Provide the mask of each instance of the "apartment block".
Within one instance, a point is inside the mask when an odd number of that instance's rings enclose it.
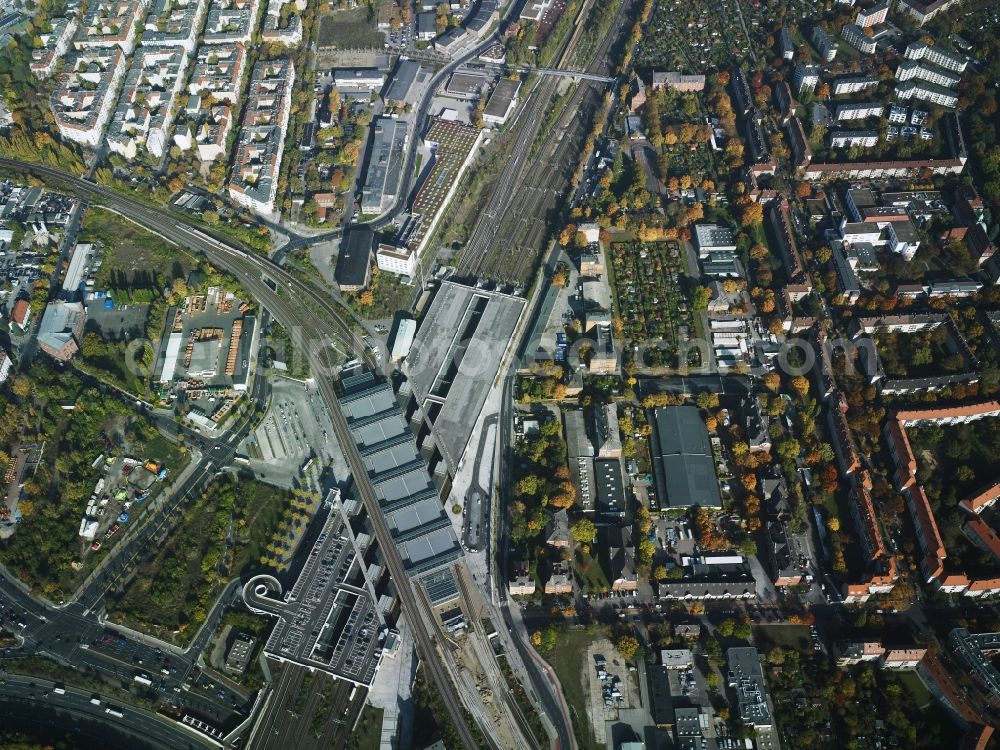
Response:
[[[912,99],[917,99],[944,107],[954,108],[957,104],[959,98],[953,90],[922,81],[909,80],[901,83],[896,89],[896,96],[899,101],[906,101]]]
[[[920,26],[929,21],[937,15],[949,9],[960,2],[960,0],[931,0],[931,2],[925,2],[922,0],[899,0],[898,11],[911,17],[916,24]]]
[[[143,0],[97,0],[88,7],[78,30],[74,45],[78,50],[101,48],[119,47],[127,56],[133,51],[144,18],[146,5]]]
[[[858,103],[845,104],[837,106],[835,118],[838,121],[846,121],[864,119],[871,117],[881,117],[884,110],[883,104],[876,102]]]
[[[897,80],[904,81],[914,79],[949,88],[957,88],[962,76],[930,64],[914,60],[904,60],[898,67],[895,75]]]
[[[125,54],[117,45],[106,48],[93,48],[70,54],[64,66],[50,101],[51,109],[61,136],[90,147],[95,147],[99,144],[116,100],[116,94],[126,67]]]
[[[963,56],[941,48],[937,46],[929,45],[922,41],[915,41],[908,45],[903,57],[908,60],[922,60],[954,72],[963,73],[968,64],[968,59]]]
[[[200,160],[212,161],[225,155],[227,138],[232,127],[233,115],[231,107],[239,97],[246,70],[246,49],[241,42],[205,45],[199,48],[188,85],[189,98],[187,106],[178,113],[178,121],[174,136],[175,145],[186,151],[196,147]]]
[[[239,204],[259,213],[270,214],[274,212],[274,201],[277,193],[278,179],[288,121],[295,73],[291,60],[257,62],[252,73],[228,188],[229,196]]]
[[[132,160],[141,146],[157,158],[163,155],[174,113],[176,97],[182,87],[187,63],[187,56],[183,47],[142,47],[136,50],[108,128],[107,141],[111,150]]]
[[[210,95],[217,101],[225,101],[233,105],[239,96],[246,66],[246,50],[242,43],[223,43],[225,44],[202,45],[197,52],[188,86],[188,92],[192,95]]]
[[[206,0],[152,0],[139,41],[142,46],[181,46],[188,56],[194,51],[198,32],[201,28],[206,12]]]
[[[250,41],[252,30],[255,26],[259,10],[260,0],[210,0],[203,35],[203,42],[207,44],[240,42],[245,44]]]
[[[871,76],[862,76],[846,76],[835,79],[832,84],[831,88],[833,95],[860,93],[868,90],[877,87],[879,83],[879,79]]]
[[[868,148],[873,147],[877,144],[879,136],[878,132],[874,130],[842,130],[830,133],[830,145],[835,148],[846,148],[859,146]]]
[[[52,31],[38,35],[42,42],[42,47],[32,51],[32,57],[30,68],[33,74],[40,79],[48,78],[54,74],[57,62],[66,54],[78,26],[78,20],[74,17],[60,17],[50,20]]]
[[[826,62],[830,62],[834,60],[838,51],[837,44],[821,26],[815,25],[812,30],[811,35],[811,39],[821,58]]]
[[[793,87],[797,94],[801,95],[804,90],[812,91],[818,85],[820,69],[819,66],[800,63],[795,66],[793,74]]]
[[[854,23],[860,28],[866,28],[886,22],[889,6],[889,2],[886,0],[868,8],[859,10]]]
[[[795,50],[791,34],[788,28],[781,28],[779,35],[779,46],[782,58],[786,60],[793,60]]]
[[[301,18],[298,14],[306,9],[306,0],[291,0],[293,8],[295,12],[289,17],[285,26],[280,26],[283,7],[288,4],[290,0],[269,0],[266,8],[261,39],[265,42],[273,42],[291,46],[300,44],[302,40],[302,23]]]
[[[174,143],[185,152],[195,148],[201,161],[210,162],[225,156],[227,139],[232,126],[233,113],[229,104],[210,104],[198,94],[189,98],[188,104],[179,114],[180,120],[177,125],[173,137]]]
[[[876,44],[874,40],[866,34],[863,29],[854,24],[845,24],[842,30],[841,35],[844,41],[863,54],[869,55],[874,53],[876,49]]]

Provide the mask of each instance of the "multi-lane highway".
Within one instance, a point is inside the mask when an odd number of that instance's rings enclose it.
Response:
[[[143,709],[70,687],[60,687],[47,680],[5,674],[0,685],[0,696],[4,705],[0,712],[6,726],[42,724],[50,728],[70,730],[93,740],[103,737],[109,746],[143,748],[154,750],[191,750],[222,747],[221,743],[168,719]]]
[[[105,205],[173,242],[190,250],[203,253],[213,263],[231,273],[289,332],[308,358],[321,396],[330,412],[338,440],[348,461],[357,492],[366,507],[381,550],[403,606],[409,614],[416,641],[428,670],[464,745],[471,750],[477,746],[451,678],[436,651],[436,645],[424,620],[417,596],[382,514],[365,466],[337,400],[332,378],[330,342],[335,340],[375,370],[376,364],[364,345],[329,300],[270,260],[249,253],[210,236],[200,229],[179,221],[171,212],[145,205],[111,190],[52,168],[9,159],[0,159],[0,166],[55,181],[97,204]],[[480,727],[485,735],[491,736],[492,727]]]

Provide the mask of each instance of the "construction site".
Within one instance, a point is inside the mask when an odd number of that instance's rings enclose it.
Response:
[[[203,427],[211,428],[223,420],[241,394],[246,391],[258,346],[259,334],[251,305],[219,287],[209,287],[206,293],[186,296],[180,306],[168,309],[164,334],[161,339],[153,371],[153,379],[163,402],[173,403],[193,421]]]

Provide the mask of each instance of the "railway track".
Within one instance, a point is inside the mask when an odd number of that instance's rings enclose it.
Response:
[[[486,278],[523,287],[527,285],[537,264],[548,229],[547,216],[557,210],[567,182],[577,165],[577,157],[585,139],[589,116],[580,115],[586,100],[591,98],[588,115],[597,110],[604,87],[582,79],[576,89],[562,106],[560,114],[538,149],[539,159],[524,161],[536,138],[543,118],[538,116],[527,117],[527,130],[519,133],[515,149],[493,191],[487,208],[480,216],[465,247],[457,272],[459,276]],[[625,0],[594,53],[585,72],[598,75],[610,72],[607,59],[634,2]],[[577,28],[560,55],[559,65],[571,54],[585,27],[586,14],[588,6],[584,6],[577,21]],[[532,107],[536,108],[552,99],[552,91],[546,90],[546,97],[533,99]],[[536,93],[543,93],[541,83]]]
[[[321,395],[329,411],[337,438],[347,459],[358,495],[365,506],[387,567],[394,582],[404,609],[410,613],[416,642],[463,746],[470,750],[476,750],[480,745],[469,727],[450,675],[437,652],[435,642],[423,620],[415,591],[384,518],[365,466],[352,436],[333,387],[332,371],[325,344],[334,336],[342,336],[342,343],[359,353],[359,359],[377,371],[377,364],[348,324],[342,320],[327,300],[268,259],[247,252],[216,238],[165,210],[151,207],[103,187],[53,168],[0,157],[0,167],[33,174],[67,186],[71,192],[92,197],[174,243],[203,254],[215,264],[233,274],[247,290],[286,328],[308,358]],[[489,738],[491,727],[482,727],[482,732]],[[325,311],[332,317],[328,320],[316,311]]]
[[[511,694],[503,689],[507,681],[501,672],[494,656],[477,610],[473,605],[466,577],[459,568],[453,571],[458,584],[462,608],[467,614],[477,635],[487,646],[486,653],[482,654],[483,667],[490,675],[490,679],[497,701],[502,703],[515,723],[522,739],[527,741],[531,750],[541,750],[541,745],[527,721],[522,709],[512,698]]]

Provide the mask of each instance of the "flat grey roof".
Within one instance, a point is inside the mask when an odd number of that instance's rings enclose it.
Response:
[[[433,422],[434,435],[448,468],[454,472],[462,455],[524,306],[522,298],[477,289],[446,280],[440,286],[418,330],[404,369],[415,397],[426,414],[434,401],[442,404]]]
[[[677,406],[654,410],[655,436],[653,443],[653,460],[657,483],[663,502],[671,507],[690,507],[694,505],[721,507],[721,497],[707,430],[696,407],[690,406]]]
[[[380,507],[387,511],[384,516],[409,572],[414,575],[420,575],[437,569],[462,555],[462,550],[430,476],[428,467],[418,453],[415,441],[397,405],[391,385],[377,381],[372,373],[354,371],[342,374],[340,386],[343,391],[339,400],[353,437],[361,452]]]

